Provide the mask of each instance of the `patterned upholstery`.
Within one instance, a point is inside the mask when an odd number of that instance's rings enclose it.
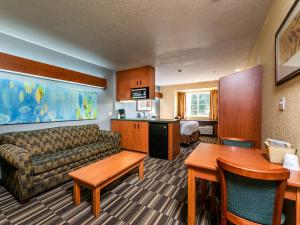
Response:
[[[253,147],[253,143],[245,141],[231,140],[223,140],[223,144],[229,146],[234,146],[238,147],[251,148]]]
[[[32,131],[18,132],[3,134],[0,137],[0,143],[4,144],[5,143],[15,145],[21,148],[28,150],[32,156],[37,155],[46,154],[57,151],[64,150],[97,142],[99,138],[99,127],[96,125],[86,125],[82,126],[62,127],[39,130]]]
[[[180,135],[180,143],[182,144],[186,144],[188,145],[195,142],[199,140],[200,132],[198,131],[193,132],[191,135]]]
[[[119,148],[121,146],[119,145],[120,139],[120,134],[117,132],[113,132],[101,130],[99,130],[99,140],[97,141],[104,143],[108,143],[108,142],[114,145],[113,147],[115,148]]]
[[[20,201],[25,200],[35,195],[69,180],[67,173],[72,170],[116,153],[120,151],[120,134],[108,131],[100,131],[98,125],[83,125],[85,126],[63,127],[32,131],[9,133],[0,135],[0,159],[3,183],[11,193]]]
[[[33,170],[34,174],[40,174],[71,163],[78,161],[82,159],[88,158],[99,153],[113,149],[113,144],[96,142],[92,144],[78,147],[73,149],[69,149],[43,155],[35,156],[32,157]]]
[[[226,172],[226,179],[227,197],[228,211],[229,211],[236,215],[260,224],[272,224],[272,220],[276,190],[276,183],[272,181],[266,181],[251,179]]]

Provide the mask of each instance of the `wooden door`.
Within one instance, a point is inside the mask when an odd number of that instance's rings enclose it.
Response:
[[[122,100],[130,100],[131,98],[131,94],[130,83],[127,82],[129,81],[124,81],[122,80],[117,82],[117,100],[121,101]]]
[[[256,147],[261,147],[261,67],[256,67],[243,71],[221,78],[219,85],[219,114],[218,129],[219,137],[232,137],[256,140]]]
[[[130,100],[131,98],[131,88],[134,88],[149,87],[149,98],[154,100],[155,96],[155,70],[153,67],[149,66],[142,66],[144,67],[135,68],[127,70],[119,71],[117,73],[117,100]]]
[[[118,101],[121,101],[123,97],[124,84],[121,79],[120,80],[118,76],[117,79],[117,80],[116,84],[117,82],[116,91],[116,97]]]
[[[115,120],[111,120],[111,130],[117,132],[121,133],[121,148],[127,149],[126,148],[127,145],[126,140],[127,140],[125,129],[125,122],[127,121]]]
[[[135,140],[137,135],[136,132],[137,124],[133,121],[116,120],[112,120],[111,125],[111,130],[113,131],[120,132],[121,134],[121,148],[125,149],[134,150],[136,149],[136,144]]]
[[[147,72],[147,80],[145,84],[145,85],[149,87],[149,98],[151,99],[155,99],[155,69],[153,67],[149,66]]]
[[[135,121],[126,121],[126,130],[124,132],[128,133],[126,135],[127,139],[126,144],[127,142],[127,149],[132,150],[136,150],[136,141],[135,143],[136,137],[136,133],[137,125]]]
[[[121,148],[131,150],[139,151],[141,152],[148,153],[149,139],[149,127],[148,122],[129,121],[117,120],[112,120],[111,123],[111,130],[113,131],[120,132],[121,134]]]
[[[131,79],[130,82],[130,88],[140,88],[139,81],[138,79]]]
[[[149,126],[148,122],[140,122],[136,123],[135,135],[135,138],[134,143],[135,141],[134,148],[135,148],[134,150],[143,152],[148,153],[149,143]]]
[[[174,123],[169,123],[168,126],[168,160],[174,160],[180,153],[180,122],[176,122]]]

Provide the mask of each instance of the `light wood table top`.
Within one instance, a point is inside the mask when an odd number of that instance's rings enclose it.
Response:
[[[139,162],[145,158],[146,154],[129,151],[122,151],[122,152],[99,161],[91,164],[82,168],[69,173],[72,178],[89,185],[96,187],[105,182],[116,175],[121,173]]]
[[[282,165],[273,163],[270,163],[266,157],[266,151],[259,149],[248,149],[237,147],[213,144],[209,144],[201,143],[189,156],[185,161],[186,165],[209,170],[216,171],[217,169],[217,164],[216,159],[220,157],[235,164],[240,165],[247,168],[257,170],[266,170],[282,168]],[[300,171],[291,171],[290,177],[288,181],[288,186],[296,187],[300,187]]]
[[[235,164],[255,170],[269,170],[282,168],[282,165],[278,164],[270,163],[266,157],[266,151],[261,149],[250,149],[221,145],[200,143],[197,147],[188,157],[185,162],[188,168],[188,225],[195,225],[196,203],[196,197],[195,178],[199,178],[203,180],[218,182],[217,171],[217,165],[216,158],[222,158]],[[290,176],[285,192],[285,198],[296,202],[296,225],[300,224],[300,171],[294,171],[290,170]]]

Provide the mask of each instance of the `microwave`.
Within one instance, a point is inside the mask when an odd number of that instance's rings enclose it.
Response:
[[[149,97],[149,87],[144,87],[142,88],[132,88],[131,91],[131,99],[148,99]]]

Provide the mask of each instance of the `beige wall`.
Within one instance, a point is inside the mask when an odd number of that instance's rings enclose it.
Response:
[[[275,86],[275,48],[274,50],[275,42],[275,34],[295,0],[274,0],[262,29],[248,61],[248,67],[256,65],[259,61],[263,65],[262,92],[262,140],[269,138],[273,138],[285,140],[290,142],[300,150],[300,76],[279,86]],[[287,109],[283,111],[279,111],[278,102],[280,97],[285,97],[287,102]]]
[[[209,82],[205,82],[186,84],[178,85],[162,86],[160,87],[160,91],[163,95],[163,99],[161,99],[160,104],[160,117],[163,118],[174,118],[175,114],[176,114],[177,102],[176,103],[177,99],[176,93],[179,91],[186,90],[198,89],[205,88],[213,88],[218,87],[218,81],[213,81]]]

